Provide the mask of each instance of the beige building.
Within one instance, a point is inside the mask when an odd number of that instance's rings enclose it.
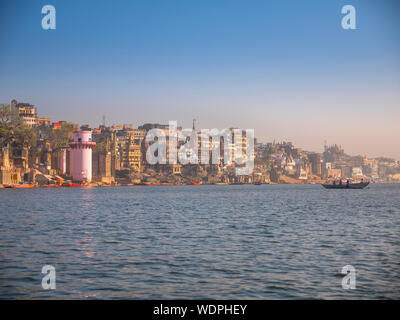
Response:
[[[117,139],[118,149],[120,154],[120,158],[121,168],[128,168],[133,169],[138,172],[142,171],[143,154],[142,149],[143,141],[145,137],[146,131],[138,129],[126,129],[117,133]]]
[[[13,106],[17,109],[18,113],[18,114],[24,125],[31,127],[37,126],[38,122],[37,123],[38,119],[36,109],[34,106],[28,103],[19,103],[15,100],[12,101],[12,106]]]

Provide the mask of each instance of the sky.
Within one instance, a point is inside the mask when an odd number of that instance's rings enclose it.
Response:
[[[0,103],[9,103],[13,99],[34,104],[41,116],[83,124],[99,125],[105,115],[106,124],[132,124],[136,126],[149,122],[166,123],[174,119],[184,127],[190,127],[194,117],[198,128],[222,128],[233,127],[254,129],[258,142],[289,141],[306,150],[321,152],[325,143],[341,145],[348,154],[400,158],[400,2],[395,0],[330,1],[310,0],[299,1],[237,0],[80,0],[12,1],[0,0]],[[349,3],[356,8],[356,30],[343,30],[341,7]],[[56,10],[56,30],[42,30],[42,6],[52,4]]]

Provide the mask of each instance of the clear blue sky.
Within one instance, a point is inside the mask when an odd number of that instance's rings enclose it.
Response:
[[[309,150],[321,151],[324,142],[341,144],[348,153],[375,156],[382,155],[400,158],[400,1],[383,0],[343,1],[191,0],[92,1],[88,0],[0,1],[0,102],[9,103],[13,98],[36,105],[41,116],[83,124],[98,125],[105,114],[107,124],[157,122],[177,120],[184,126],[191,126],[192,117],[196,117],[199,128],[223,128],[231,126],[254,129],[260,141],[287,140]],[[41,7],[48,3],[56,7],[57,30],[45,31],[41,28]],[[357,30],[342,30],[341,25],[341,7],[346,4],[355,5],[357,15]]]

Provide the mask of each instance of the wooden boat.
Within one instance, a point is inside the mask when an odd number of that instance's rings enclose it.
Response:
[[[354,183],[346,184],[348,183],[338,184],[322,184],[323,187],[327,189],[363,189],[369,185],[369,182],[361,182],[359,183]]]
[[[195,185],[199,185],[202,183],[198,182],[191,182],[187,184]]]
[[[160,183],[161,186],[169,186],[169,183]]]
[[[10,185],[5,187],[8,188],[19,188],[17,189],[24,188],[34,188],[35,185],[33,184],[21,184],[17,185]]]
[[[158,184],[159,183],[145,182],[144,181],[143,185],[148,186],[157,186]]]
[[[262,182],[258,181],[253,183],[255,184],[253,185],[262,185]]]
[[[89,187],[89,185],[85,184],[74,184],[70,183],[66,185],[69,187]]]
[[[55,184],[51,185],[43,185],[39,187],[46,188],[51,188],[58,187],[62,186],[58,184]]]

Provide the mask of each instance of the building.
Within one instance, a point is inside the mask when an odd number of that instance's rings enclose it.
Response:
[[[296,173],[296,178],[300,180],[307,180],[308,178],[307,173],[305,169],[299,167]]]
[[[92,131],[81,131],[75,131],[73,135],[73,142],[69,142],[70,150],[70,173],[73,180],[81,182],[85,181],[89,182],[92,178],[92,150],[96,144],[96,143],[92,141]]]
[[[322,155],[318,153],[313,153],[309,154],[309,159],[311,163],[311,170],[313,175],[321,176],[322,174]]]
[[[37,118],[37,125],[40,126],[50,126],[51,120],[50,118]]]
[[[59,122],[53,122],[51,125],[52,129],[55,130],[60,130],[62,126],[61,125]]]
[[[12,183],[11,176],[12,178],[11,164],[10,159],[9,148],[8,147],[4,147],[0,149],[0,184],[10,184]]]
[[[353,167],[352,170],[352,177],[354,178],[358,178],[363,176],[362,168],[360,167]]]
[[[142,171],[142,166],[144,158],[143,145],[143,140],[145,139],[146,131],[139,129],[131,129],[127,128],[124,130],[117,132],[117,139],[118,149],[120,156],[120,163],[121,168],[128,168],[138,172]]]
[[[161,156],[158,158],[161,164],[151,167],[157,170],[169,171],[170,167],[168,164],[177,162],[177,154],[170,154],[170,141],[175,140],[177,143],[177,152],[182,141],[177,141],[178,136],[180,136],[182,129],[182,127],[170,128],[176,130],[176,136],[170,136],[170,129],[169,123],[168,125],[153,123],[148,123],[138,127],[138,130],[144,130],[144,139],[149,131],[155,129],[159,130],[163,133],[164,137],[158,137],[158,144],[165,146],[165,157],[161,158]],[[148,149],[152,143],[148,141],[143,141],[142,148],[143,161],[142,162],[143,165],[149,166],[146,158],[146,154]]]
[[[11,157],[13,161],[14,166],[23,170],[23,171],[27,169],[28,169],[29,151],[29,147],[25,145],[21,145],[16,143],[17,142],[13,142],[11,145]]]
[[[343,176],[342,175],[341,169],[328,169],[327,172],[327,178],[330,179],[339,179]]]
[[[101,181],[110,183],[110,182],[114,181],[113,177],[112,176],[112,157],[111,152],[95,152],[93,153],[92,162],[92,174],[94,179]]]
[[[30,127],[34,127],[38,125],[37,121],[38,119],[36,109],[34,106],[28,103],[19,103],[15,100],[12,100],[11,105],[15,107],[17,110],[19,116],[23,124]]]
[[[352,175],[352,167],[344,165],[344,166],[339,167],[341,170],[342,174],[342,178],[347,178],[347,179],[351,177]]]

